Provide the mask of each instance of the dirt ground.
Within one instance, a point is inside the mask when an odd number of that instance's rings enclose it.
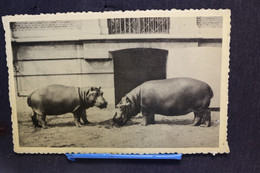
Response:
[[[167,117],[160,115],[156,115],[155,118],[156,124],[154,125],[143,126],[141,123],[143,120],[141,113],[131,119],[125,126],[119,128],[111,125],[111,119],[114,114],[114,110],[111,108],[104,109],[92,108],[87,110],[88,119],[93,125],[84,125],[81,127],[76,127],[73,121],[73,115],[69,113],[67,114],[56,116],[47,116],[48,129],[34,128],[28,111],[18,113],[18,119],[19,139],[21,147],[103,147],[122,148],[129,147],[140,148],[144,147],[149,148],[162,148],[207,147],[218,147],[219,131],[219,112],[212,112],[212,126],[208,127],[192,126],[192,122],[194,117],[192,112],[188,115]]]

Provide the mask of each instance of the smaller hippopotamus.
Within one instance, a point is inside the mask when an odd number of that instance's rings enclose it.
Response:
[[[124,96],[116,107],[116,111],[113,120],[114,125],[123,125],[132,117],[136,115],[141,112],[143,116],[145,121],[145,125],[154,124],[155,120],[154,118],[155,114],[159,114],[167,116],[173,116],[184,115],[194,111],[194,121],[193,125],[197,126],[203,124],[209,127],[211,122],[211,118],[210,111],[209,107],[211,99],[213,96],[213,92],[210,86],[204,82],[195,79],[189,78],[171,78],[173,79],[159,80],[155,80],[146,82],[137,87],[128,93]]]
[[[103,92],[101,91],[101,87],[97,88],[95,87],[87,88],[73,87],[54,84],[56,85],[50,85],[32,92],[28,97],[27,102],[29,107],[31,107],[33,112],[31,115],[32,121],[35,126],[38,127],[40,126],[47,129],[46,120],[46,115],[59,115],[67,113],[73,113],[75,125],[79,127],[81,126],[80,122],[80,118],[83,120],[84,124],[88,124],[89,122],[86,115],[86,109],[95,106],[101,108],[106,108],[107,104],[106,100],[103,97]]]

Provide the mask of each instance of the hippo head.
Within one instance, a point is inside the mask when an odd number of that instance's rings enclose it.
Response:
[[[101,87],[98,88],[94,87],[90,87],[92,88],[88,90],[85,94],[85,101],[87,105],[90,105],[90,107],[95,106],[102,109],[107,107],[107,103],[105,99],[103,97],[103,92],[101,91]]]
[[[116,110],[115,114],[113,118],[113,121],[114,125],[119,125],[121,126],[125,124],[132,116],[132,105],[130,99],[127,97],[123,97],[120,102],[116,105]]]

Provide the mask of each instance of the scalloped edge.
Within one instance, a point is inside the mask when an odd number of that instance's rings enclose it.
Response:
[[[12,115],[11,117],[13,138],[14,152],[22,154],[58,154],[73,153],[90,154],[99,153],[122,154],[172,154],[176,153],[189,154],[226,154],[230,152],[227,140],[227,126],[228,118],[227,114],[228,106],[228,95],[229,65],[231,21],[231,11],[227,9],[211,10],[213,9],[191,9],[181,10],[173,9],[171,10],[149,10],[143,11],[139,10],[135,11],[116,11],[94,12],[81,12],[55,13],[32,15],[24,14],[3,16],[2,19],[5,32],[5,36],[7,60],[7,64],[9,76],[9,97],[11,105]],[[37,19],[37,21],[46,20],[61,20],[65,17],[74,20],[100,18],[109,18],[118,17],[119,13],[121,16],[129,16],[133,17],[142,15],[143,16],[156,16],[179,17],[183,16],[187,17],[196,15],[205,16],[223,16],[222,51],[221,81],[221,101],[220,122],[219,147],[215,148],[65,148],[33,147],[20,147],[19,142],[17,117],[14,76],[13,72],[11,40],[10,22],[25,21],[23,20],[30,21]]]

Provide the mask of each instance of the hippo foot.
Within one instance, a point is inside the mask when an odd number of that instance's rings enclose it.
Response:
[[[201,118],[195,118],[194,123],[191,125],[196,126],[198,126],[202,124],[201,122]]]
[[[146,126],[155,124],[155,122],[142,122],[141,124],[142,126]]]
[[[80,122],[75,122],[75,124],[77,127],[81,127],[82,126]]]
[[[35,124],[34,127],[37,128],[41,128],[42,126],[38,124]]]
[[[88,121],[84,121],[84,125],[91,125],[92,123]]]
[[[92,123],[88,121],[83,123],[85,124],[83,125],[88,126],[94,126],[95,124],[96,123]]]
[[[39,123],[37,126],[38,127],[40,127],[44,129],[47,129],[48,127],[46,123],[47,122],[41,122],[43,123]],[[36,126],[35,126],[35,127],[36,127]]]
[[[208,122],[204,122],[206,123],[200,124],[200,127],[210,127],[212,125]]]
[[[42,126],[43,129],[47,129],[50,128],[46,125]]]

